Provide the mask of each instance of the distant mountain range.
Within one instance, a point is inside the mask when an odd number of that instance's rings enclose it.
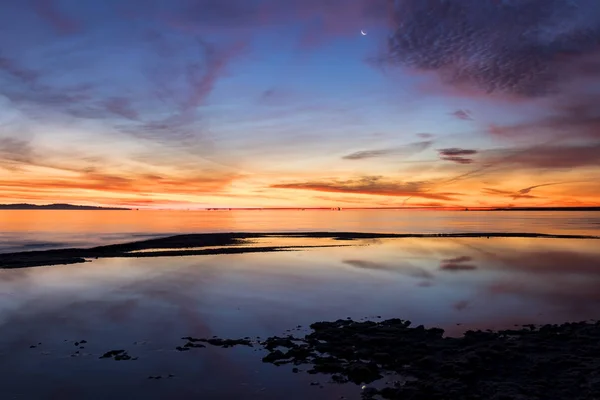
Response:
[[[38,205],[23,203],[21,204],[0,204],[0,210],[123,210],[121,211],[131,210],[127,208],[105,207],[86,206],[66,204],[58,204]]]

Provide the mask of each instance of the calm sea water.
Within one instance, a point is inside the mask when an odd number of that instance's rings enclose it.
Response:
[[[263,354],[251,348],[220,349],[208,348],[181,353],[175,350],[183,336],[252,337],[285,334],[285,330],[321,320],[400,317],[423,325],[444,327],[451,336],[470,328],[510,328],[517,324],[574,321],[597,318],[600,305],[600,251],[599,240],[491,238],[406,238],[357,242],[358,246],[314,249],[294,252],[140,259],[103,259],[84,264],[0,271],[0,388],[4,399],[132,399],[341,399],[360,399],[360,388],[354,385],[327,385],[327,376],[291,373],[292,366],[278,367],[260,362]],[[111,349],[126,349],[138,361],[99,360],[98,356]],[[174,374],[173,378],[154,381],[147,376]],[[325,383],[325,387],[311,386],[311,382]],[[85,339],[84,349],[74,344]]]
[[[376,210],[308,211],[57,211],[37,210],[33,211],[0,211],[0,252],[31,250],[77,246],[91,246],[144,238],[150,236],[160,236],[183,233],[246,231],[251,232],[311,231],[338,231],[404,233],[500,232],[527,232],[553,234],[573,234],[600,235],[600,212],[493,212]]]
[[[354,385],[328,385],[326,376],[292,373],[291,366],[278,367],[261,362],[262,353],[253,348],[209,348],[181,353],[175,350],[183,336],[255,337],[286,334],[285,330],[322,320],[400,317],[427,326],[443,327],[449,335],[458,335],[470,328],[509,328],[517,324],[557,323],[599,318],[600,303],[600,239],[504,238],[438,238],[408,238],[343,242],[347,246],[272,253],[132,259],[100,259],[87,263],[0,271],[0,392],[3,399],[229,399],[360,399],[360,388]],[[377,211],[226,211],[220,212],[0,211],[0,252],[92,245],[189,232],[258,231],[347,231],[415,233],[466,232],[523,232],[600,235],[600,213]],[[139,360],[121,362],[99,359],[100,354],[113,349],[124,349]],[[272,238],[274,244],[305,244],[316,239]],[[148,380],[148,376],[165,376],[165,380]]]

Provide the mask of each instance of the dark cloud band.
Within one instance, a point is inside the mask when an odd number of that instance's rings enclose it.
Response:
[[[396,5],[396,30],[389,40],[390,55],[393,61],[407,67],[439,73],[448,84],[476,87],[490,93],[506,93],[519,96],[532,97],[543,95],[553,91],[562,81],[571,78],[564,73],[565,62],[572,63],[573,59],[597,51],[600,40],[600,8],[595,0],[397,0]]]

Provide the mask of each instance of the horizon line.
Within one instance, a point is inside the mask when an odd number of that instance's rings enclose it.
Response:
[[[558,206],[460,206],[393,206],[349,207],[331,206],[309,207],[296,206],[280,207],[182,207],[163,207],[141,206],[117,205],[88,205],[65,203],[49,203],[43,204],[23,203],[0,204],[0,209],[11,210],[7,207],[24,206],[44,208],[45,207],[60,206],[78,208],[83,208],[88,207],[108,210],[113,209],[140,211],[229,211],[247,210],[249,211],[272,210],[332,210],[336,211],[349,210],[457,210],[464,211],[509,210],[534,210],[538,209],[542,210],[594,209],[600,209],[600,205]]]

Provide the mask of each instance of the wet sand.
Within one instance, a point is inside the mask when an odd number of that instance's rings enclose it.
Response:
[[[163,257],[205,255],[230,254],[284,251],[299,250],[303,248],[328,247],[333,245],[278,245],[251,247],[242,247],[251,244],[252,240],[268,238],[301,238],[330,239],[349,242],[368,239],[435,238],[542,238],[569,239],[600,239],[598,236],[573,235],[554,235],[531,233],[484,233],[422,234],[391,234],[347,232],[303,232],[281,233],[223,233],[189,234],[89,248],[77,248],[9,253],[0,254],[0,268],[17,268],[84,263],[90,259],[122,257]],[[341,243],[337,246],[349,245]]]

